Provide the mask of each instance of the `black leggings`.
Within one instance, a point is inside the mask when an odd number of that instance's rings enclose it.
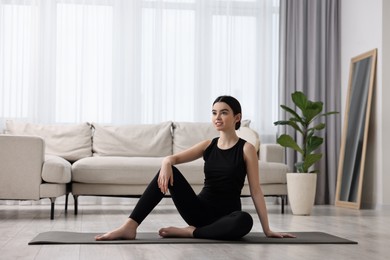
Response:
[[[173,172],[174,186],[168,185],[171,196],[176,207],[183,219],[190,225],[196,227],[193,233],[194,238],[222,239],[227,240],[235,240],[244,236],[249,233],[253,225],[252,217],[247,212],[237,211],[222,215],[214,210],[204,201],[197,196],[188,182],[177,168],[173,166]],[[158,173],[148,186],[144,193],[139,200],[130,216],[134,220],[139,224],[143,221],[146,217],[162,199],[164,195],[160,190],[158,186]]]

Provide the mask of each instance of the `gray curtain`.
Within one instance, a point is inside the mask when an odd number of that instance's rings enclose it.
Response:
[[[337,111],[341,112],[340,50],[340,5],[339,0],[280,0],[280,73],[279,82],[280,104],[293,105],[290,94],[297,90],[304,92],[311,100],[324,102],[324,112]],[[326,129],[322,133],[325,140],[321,150],[323,157],[316,167],[319,171],[317,185],[316,204],[334,204],[341,131],[341,113],[335,116],[330,116],[325,119]],[[290,149],[286,149],[286,161],[292,171],[298,155]],[[280,127],[279,133],[286,132],[290,134],[294,134],[290,129]],[[285,118],[286,114],[280,110],[280,118]]]

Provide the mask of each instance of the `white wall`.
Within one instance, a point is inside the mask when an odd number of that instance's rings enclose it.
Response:
[[[385,72],[390,73],[386,68],[390,68],[390,35],[385,33],[390,27],[386,25],[386,18],[389,25],[390,18],[382,14],[390,12],[390,5],[389,1],[383,0],[341,0],[341,56],[342,96],[342,114],[344,118],[345,103],[347,94],[350,64],[351,58],[368,51],[377,48],[378,52],[376,83],[374,90],[367,151],[366,158],[365,176],[363,186],[363,193],[362,202],[364,207],[372,207],[384,205],[390,205],[390,186],[390,178],[389,174],[390,170],[390,137],[384,136],[390,132],[390,120],[385,118],[390,118],[389,114],[390,110],[390,101],[385,99],[390,97],[390,90],[383,87],[390,84],[390,75],[385,75]],[[387,60],[383,58],[387,56]]]
[[[390,205],[390,113],[389,115],[390,109],[390,15],[389,17],[390,9],[390,1],[386,0],[382,0],[383,5],[382,12],[383,21],[382,22],[382,44],[383,48],[382,57],[382,95],[381,97],[383,106],[382,107],[382,111],[384,111],[382,114],[382,156],[383,160],[382,169],[383,205]]]

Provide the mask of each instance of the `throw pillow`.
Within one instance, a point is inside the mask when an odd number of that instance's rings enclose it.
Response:
[[[172,154],[172,139],[171,126],[172,122],[166,122],[158,124],[123,125],[118,126],[112,125],[102,125],[94,123],[92,125],[94,129],[93,140],[93,151],[95,156],[126,156],[137,157],[163,157]]]
[[[92,156],[91,129],[89,123],[75,124],[55,124],[53,125],[37,124],[7,120],[6,125],[7,133],[13,135],[27,135],[38,136],[44,139],[45,143],[45,153],[59,156],[67,160],[72,162],[82,158]]]

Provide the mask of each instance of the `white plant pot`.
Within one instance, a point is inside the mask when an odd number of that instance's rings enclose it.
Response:
[[[287,181],[288,197],[291,209],[294,215],[310,215],[314,204],[315,198],[316,188],[317,174],[303,173],[287,173]]]

